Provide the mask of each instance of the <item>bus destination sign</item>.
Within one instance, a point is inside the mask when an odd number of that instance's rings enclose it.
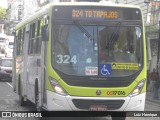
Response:
[[[62,20],[141,20],[141,13],[138,9],[132,8],[131,9],[127,8],[122,8],[108,7],[104,7],[86,6],[57,6],[52,10],[54,10],[53,15],[53,19]]]
[[[118,11],[112,10],[96,10],[82,9],[72,9],[72,19],[91,19],[89,18],[94,19],[118,19],[120,14],[119,13]]]

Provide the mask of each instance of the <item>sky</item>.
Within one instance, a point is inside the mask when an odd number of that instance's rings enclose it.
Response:
[[[7,7],[7,0],[0,0],[0,6],[6,9]]]

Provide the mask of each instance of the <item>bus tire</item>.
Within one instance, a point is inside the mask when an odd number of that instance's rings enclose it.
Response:
[[[20,106],[26,106],[27,105],[27,101],[24,101],[24,97],[22,95],[21,82],[20,78],[19,81],[19,88],[18,86],[19,99]]]
[[[35,83],[35,105],[36,111],[41,111],[42,110],[39,104],[39,98],[38,85],[38,80],[36,80]]]
[[[125,120],[126,118],[126,112],[118,112],[116,113],[117,112],[111,114],[112,120]]]
[[[112,120],[125,120],[127,118],[125,117],[112,117]]]

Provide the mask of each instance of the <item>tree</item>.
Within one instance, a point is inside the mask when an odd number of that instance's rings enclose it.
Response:
[[[0,19],[5,19],[6,17],[6,9],[5,9],[0,6]]]

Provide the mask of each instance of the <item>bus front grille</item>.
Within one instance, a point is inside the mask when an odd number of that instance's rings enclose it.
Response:
[[[87,100],[82,99],[84,100],[80,99],[73,99],[72,101],[75,106],[79,109],[89,110],[90,106],[95,105],[102,105],[107,106],[108,111],[109,110],[113,110],[120,109],[122,105],[123,105],[125,101],[123,100],[89,100],[85,99]]]

